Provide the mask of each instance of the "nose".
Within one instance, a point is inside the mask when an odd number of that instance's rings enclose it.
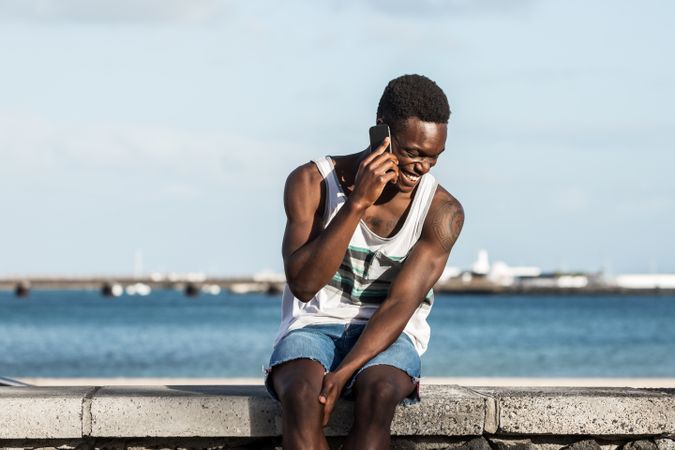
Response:
[[[426,160],[422,160],[415,163],[417,173],[421,174],[425,174],[430,171],[431,166],[430,162]]]

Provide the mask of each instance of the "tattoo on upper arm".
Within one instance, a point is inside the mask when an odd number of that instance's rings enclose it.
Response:
[[[449,252],[452,248],[460,233],[464,222],[464,212],[462,206],[455,200],[444,200],[438,208],[436,213],[432,218],[431,224],[431,229],[444,251]]]

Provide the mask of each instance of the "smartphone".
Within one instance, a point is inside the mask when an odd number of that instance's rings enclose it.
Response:
[[[371,152],[378,148],[383,142],[386,137],[390,137],[390,143],[387,148],[387,152],[392,152],[391,145],[391,136],[389,127],[385,124],[379,124],[374,126],[369,129],[370,143]]]

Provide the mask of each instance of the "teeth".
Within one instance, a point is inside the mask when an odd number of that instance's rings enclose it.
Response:
[[[403,172],[403,175],[410,181],[414,183],[415,182],[419,179],[419,176],[413,176],[405,172]]]

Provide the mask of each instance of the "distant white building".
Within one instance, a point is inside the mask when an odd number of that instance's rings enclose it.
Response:
[[[521,266],[512,267],[501,261],[497,261],[492,264],[488,273],[487,278],[494,283],[504,286],[512,286],[517,279],[539,277],[541,274],[541,269],[537,267]]]
[[[588,276],[584,275],[561,275],[556,278],[558,288],[559,287],[564,288],[581,288],[586,287],[589,283]]]
[[[458,277],[462,274],[462,270],[461,269],[457,267],[456,267],[449,266],[445,267],[439,279],[440,282],[444,282],[452,278],[454,278]]]
[[[253,275],[253,280],[257,282],[265,282],[282,283],[286,281],[285,273],[278,273],[271,270],[264,270]]]
[[[502,261],[496,261],[491,264],[487,250],[480,250],[474,263],[471,268],[471,275],[481,277],[485,277],[492,282],[504,286],[508,286],[513,285],[516,280],[523,278],[533,278],[541,275],[541,268],[530,266],[520,266],[512,267]]]
[[[197,283],[205,281],[207,278],[206,274],[201,272],[194,272],[180,273],[170,272],[166,277],[169,281],[176,282],[181,282],[185,281],[190,282],[195,282]]]
[[[542,272],[540,268],[532,266],[510,266],[501,261],[497,261],[491,264],[487,250],[482,249],[478,252],[477,257],[470,270],[466,271],[456,267],[449,266],[445,268],[440,278],[441,283],[453,278],[460,278],[465,282],[469,282],[475,277],[481,278],[485,277],[492,282],[504,286],[509,286],[514,284],[517,280],[524,279],[535,278],[540,276]]]
[[[675,289],[675,274],[626,274],[617,276],[613,280],[618,287],[630,289]]]
[[[487,275],[490,270],[490,266],[488,254],[487,250],[479,250],[476,261],[473,264],[471,270],[473,274],[478,275]]]

